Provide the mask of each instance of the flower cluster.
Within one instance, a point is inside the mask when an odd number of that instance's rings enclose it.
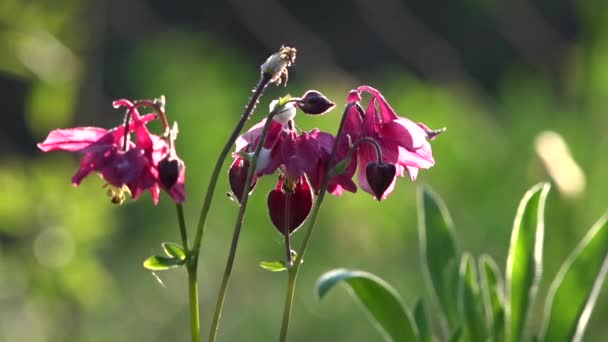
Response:
[[[174,144],[176,129],[169,130],[164,111],[164,97],[160,100],[145,100],[133,102],[123,99],[112,102],[115,108],[126,107],[127,111],[125,124],[108,130],[96,127],[81,127],[53,130],[38,147],[44,152],[57,151],[79,152],[83,154],[80,163],[80,167],[72,178],[73,185],[78,186],[84,178],[94,172],[99,172],[100,176],[112,187],[108,192],[111,196],[114,203],[123,203],[126,192],[130,192],[133,199],[137,199],[143,191],[149,190],[156,205],[161,187],[178,203],[185,201],[185,166],[176,154]],[[150,133],[145,124],[155,119],[160,115],[167,135],[163,137]],[[156,108],[156,113],[140,115],[138,109],[141,105]],[[131,133],[135,133],[134,141],[130,140]]]
[[[287,236],[295,231],[306,219],[313,205],[313,193],[319,193],[326,175],[331,175],[326,189],[329,193],[339,196],[345,191],[356,192],[356,186],[351,179],[358,168],[359,186],[378,200],[385,199],[394,189],[396,177],[407,172],[412,180],[416,178],[418,169],[431,167],[434,163],[429,141],[444,130],[433,131],[424,125],[415,123],[397,115],[378,90],[368,86],[363,86],[349,93],[344,119],[343,134],[337,139],[328,133],[315,129],[309,132],[297,132],[294,120],[297,108],[308,114],[320,114],[332,109],[334,104],[317,91],[309,91],[301,98],[294,99],[276,110],[277,102],[270,105],[276,112],[271,120],[265,140],[260,142],[267,119],[255,125],[237,140],[234,160],[229,170],[229,180],[233,198],[240,203],[245,191],[252,192],[260,176],[272,174],[279,170],[277,186],[269,193],[267,202],[271,221],[281,234]],[[248,190],[244,189],[249,169],[251,156],[258,145],[263,143]],[[361,107],[361,95],[364,91],[372,96],[366,110]],[[337,143],[335,155],[331,165],[332,151]]]

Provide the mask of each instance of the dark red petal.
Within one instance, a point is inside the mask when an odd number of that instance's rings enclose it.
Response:
[[[378,201],[382,199],[384,194],[389,187],[393,182],[396,176],[396,168],[394,164],[371,162],[366,166],[366,173],[367,181],[375,196]]]
[[[176,183],[179,177],[184,166],[183,161],[176,156],[171,154],[169,154],[159,162],[157,166],[160,184],[164,186],[167,189],[171,189]]]
[[[304,222],[312,209],[313,199],[313,195],[309,184],[305,177],[300,177],[293,193],[287,193],[283,191],[282,186],[278,186],[268,194],[267,203],[271,220],[273,224],[282,235],[285,235],[286,228],[286,223],[290,234],[296,231]],[[288,214],[288,220],[286,221],[286,214]],[[281,179],[278,183],[281,184]]]
[[[250,163],[249,161],[241,157],[237,157],[231,166],[229,170],[229,181],[231,190],[234,196],[239,203],[241,202],[244,192],[245,183],[246,181]],[[251,182],[249,193],[253,190],[257,182],[257,178],[258,177],[254,176]]]
[[[118,151],[104,159],[101,165],[99,165],[99,170],[103,178],[109,183],[118,187],[133,182],[141,176],[144,169],[148,164],[148,160],[144,155],[144,151],[138,148],[134,148],[126,152]]]

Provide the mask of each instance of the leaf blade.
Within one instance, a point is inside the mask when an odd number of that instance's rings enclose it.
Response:
[[[163,242],[161,245],[164,251],[167,255],[167,256],[184,260],[186,259],[186,253],[183,248],[179,245],[174,243],[167,242]]]
[[[395,290],[380,278],[370,273],[355,270],[341,269],[335,269],[324,274],[317,280],[316,291],[319,298],[323,298],[336,285],[341,283],[346,285],[352,295],[360,302],[379,331],[383,334],[385,338],[395,341],[413,341],[417,340],[418,336],[417,332],[409,313],[405,308]]]
[[[544,207],[550,186],[548,183],[539,183],[528,190],[520,202],[514,222],[506,268],[506,331],[507,341],[517,341],[521,340],[528,312],[531,305],[535,298],[542,271],[542,247],[544,235]]]
[[[429,188],[425,186],[420,186],[418,192],[418,227],[422,267],[426,275],[425,279],[431,289],[431,294],[437,301],[444,316],[449,323],[450,327],[454,329],[457,319],[457,312],[456,289],[445,285],[450,283],[450,273],[447,269],[451,266],[457,269],[459,261],[459,252],[454,236],[453,222],[442,199]]]
[[[570,340],[577,341],[582,339],[585,329],[608,269],[608,214],[606,214],[595,223],[567,258],[560,268],[550,287],[544,314],[542,332],[543,340],[549,341],[556,340]]]
[[[422,299],[418,298],[415,302],[413,309],[413,313],[414,319],[416,323],[418,334],[419,332],[419,337],[418,341],[423,342],[432,342],[432,336],[431,329],[429,324],[427,310]]]
[[[185,261],[178,258],[172,258],[160,256],[152,256],[143,261],[143,265],[146,269],[154,271],[161,271],[181,266],[183,265]]]

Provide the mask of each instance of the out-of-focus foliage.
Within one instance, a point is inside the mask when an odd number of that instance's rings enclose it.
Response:
[[[179,241],[174,208],[166,197],[155,207],[148,195],[119,207],[111,206],[102,182],[93,176],[76,189],[69,182],[79,160],[59,153],[44,155],[34,148],[50,129],[78,125],[114,127],[124,114],[111,108],[111,100],[118,98],[152,98],[165,94],[169,118],[179,122],[178,150],[188,169],[186,220],[192,233],[213,163],[245,104],[265,56],[284,42],[300,49],[287,88],[268,88],[251,123],[259,121],[272,98],[317,88],[337,104],[337,109],[321,117],[298,117],[299,128],[335,131],[348,91],[364,82],[380,89],[399,114],[436,128],[446,126],[449,130],[432,143],[436,167],[421,173],[417,182],[430,184],[445,197],[460,228],[458,246],[476,255],[483,250],[499,257],[497,263],[504,266],[514,201],[530,185],[545,179],[554,180],[556,192],[547,201],[543,280],[538,291],[545,292],[556,273],[564,253],[607,208],[608,138],[604,131],[608,124],[608,31],[604,29],[608,11],[605,1],[581,1],[567,5],[552,1],[528,2],[543,24],[565,31],[559,63],[541,63],[555,54],[529,55],[509,29],[524,27],[522,22],[505,21],[504,11],[523,11],[505,2],[467,1],[446,9],[446,3],[380,1],[369,9],[364,1],[341,3],[282,2],[273,7],[264,2],[249,8],[246,2],[170,2],[127,0],[117,3],[72,0],[38,1],[4,0],[0,4],[0,82],[4,121],[0,133],[0,341],[157,341],[188,338],[188,314],[185,275],[182,268],[157,273],[162,285],[140,263],[150,255],[159,254],[159,241]],[[396,286],[397,293],[420,294],[425,287],[420,273],[416,232],[415,185],[401,178],[389,200],[378,203],[362,193],[327,198],[300,276],[290,330],[290,340],[372,341],[379,338],[359,311],[352,310],[349,297],[337,293],[319,304],[310,291],[318,274],[333,267],[369,270]],[[283,254],[282,239],[271,226],[266,211],[266,192],[272,188],[274,179],[262,179],[252,194],[219,335],[222,341],[273,340],[278,335],[286,282],[284,272],[269,273],[258,267],[259,261],[280,259]],[[200,263],[202,329],[208,328],[236,214],[237,205],[218,190],[209,218]],[[600,317],[608,316],[608,299],[603,293],[588,326],[588,340],[597,340],[608,333]],[[538,301],[529,317],[541,317],[543,303]],[[458,63],[444,56],[461,57],[463,68],[449,69]],[[558,179],[574,181],[574,193]],[[224,176],[217,189],[229,190]],[[454,48],[445,50],[444,40]],[[461,79],[463,69],[471,74]]]
[[[589,231],[561,266],[546,297],[546,309],[543,314],[543,329],[532,326],[532,317],[528,315],[537,300],[537,289],[543,269],[542,254],[544,243],[544,222],[545,204],[550,187],[548,183],[540,183],[529,190],[521,201],[514,221],[503,284],[500,271],[491,257],[483,254],[477,262],[469,252],[452,256],[460,259],[457,288],[451,300],[457,302],[458,315],[444,323],[440,316],[449,316],[449,302],[438,295],[437,287],[445,282],[429,276],[430,293],[435,299],[437,309],[430,313],[436,328],[434,333],[430,331],[424,308],[418,299],[414,304],[415,325],[409,317],[409,312],[394,289],[381,278],[363,271],[337,269],[324,273],[317,282],[317,294],[322,297],[337,284],[345,283],[354,299],[358,300],[387,341],[425,341],[433,338],[452,341],[514,341],[531,340],[545,341],[582,341],[608,271],[608,250],[607,215],[603,216]],[[453,240],[453,229],[445,229],[445,223],[450,221],[449,215],[440,198],[423,188],[419,197],[419,240],[426,241],[431,233],[440,235],[446,240]],[[422,268],[430,275],[437,271],[449,272],[451,265],[449,261],[438,267],[427,251],[422,253]],[[578,290],[572,291],[572,284],[576,284]]]

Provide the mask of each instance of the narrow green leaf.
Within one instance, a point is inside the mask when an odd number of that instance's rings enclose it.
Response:
[[[432,333],[429,324],[427,316],[427,312],[426,308],[422,299],[418,298],[414,304],[413,311],[414,319],[416,323],[418,334],[419,332],[419,337],[418,342],[432,342]]]
[[[551,185],[547,183],[540,183],[528,190],[521,201],[514,221],[506,267],[506,333],[508,341],[521,341],[528,312],[535,298],[542,271],[542,255],[544,228],[544,208],[547,195]]]
[[[453,342],[460,341],[460,340],[462,336],[463,328],[462,330],[462,325],[458,324],[457,324],[449,336],[450,336],[448,340],[449,342]]]
[[[485,341],[487,334],[485,322],[481,306],[482,301],[481,298],[474,260],[470,254],[466,253],[462,256],[460,265],[459,296],[459,312],[461,317],[463,317],[465,340],[476,341]]]
[[[452,328],[458,320],[456,294],[452,289],[456,283],[451,283],[449,276],[458,273],[459,252],[455,241],[453,224],[448,211],[440,197],[432,192],[428,187],[419,187],[418,196],[418,226],[422,267],[426,274],[426,280],[444,315]],[[451,273],[449,267],[453,268]]]
[[[544,320],[542,332],[543,340],[548,341],[570,340],[575,341],[581,340],[608,270],[608,214],[606,214],[592,227],[562,265],[551,285],[548,296],[544,316]]]
[[[261,261],[259,264],[261,268],[268,270],[272,272],[279,272],[287,270],[287,267],[286,267],[284,262],[280,261]]]
[[[160,271],[165,270],[171,268],[178,267],[184,264],[184,260],[177,258],[171,258],[159,256],[152,256],[143,261],[143,266],[147,269],[155,271]]]
[[[163,242],[162,247],[164,251],[169,257],[176,258],[183,260],[185,260],[186,256],[184,249],[180,246],[176,244],[167,242]]]
[[[479,264],[481,279],[480,279],[482,294],[488,327],[493,336],[492,341],[502,341],[504,334],[504,287],[497,264],[489,255],[482,255],[479,260]]]
[[[361,271],[342,269],[336,269],[323,274],[317,282],[316,289],[317,293],[320,298],[324,297],[326,293],[336,285],[342,283],[346,285],[350,292],[363,306],[376,327],[383,335],[387,340],[398,341],[416,341],[418,334],[408,311],[404,308],[398,295],[394,289],[384,281],[375,275]]]

